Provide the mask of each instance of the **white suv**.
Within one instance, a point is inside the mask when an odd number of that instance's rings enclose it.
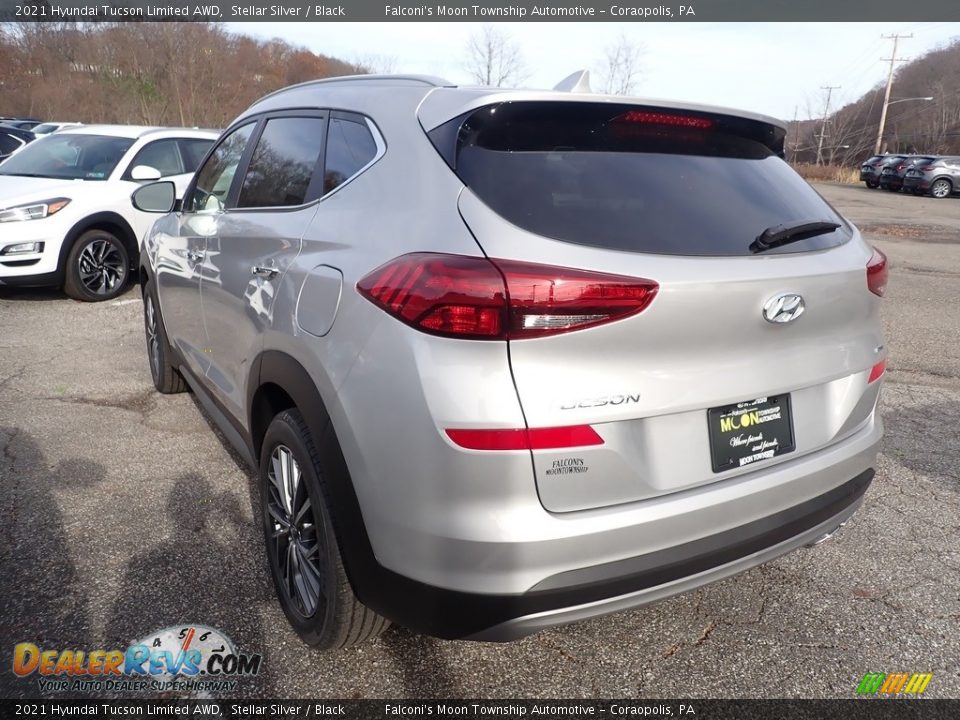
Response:
[[[218,135],[216,131],[128,126],[84,126],[62,130],[33,142],[0,164],[0,285],[62,285],[66,293],[76,299],[90,301],[106,300],[121,294],[138,263],[140,242],[155,218],[132,208],[129,195],[143,182],[164,178],[175,182],[179,196],[189,182],[194,171]]]

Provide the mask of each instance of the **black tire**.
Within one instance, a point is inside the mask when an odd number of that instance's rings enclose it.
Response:
[[[148,281],[143,290],[144,322],[147,356],[153,382],[156,389],[162,394],[172,394],[185,392],[190,388],[180,373],[170,362],[173,355],[171,351],[157,300],[153,281]]]
[[[389,626],[389,621],[365,606],[356,598],[345,572],[335,533],[325,476],[327,464],[299,410],[291,409],[282,412],[273,419],[266,432],[262,448],[259,475],[263,527],[268,561],[277,594],[288,621],[303,641],[325,651],[350,647],[377,636]],[[271,479],[271,469],[281,470],[287,452],[299,471],[298,481],[288,485]],[[288,464],[288,477],[298,477]]]
[[[83,233],[75,240],[67,256],[64,281],[64,290],[67,295],[76,300],[94,302],[109,300],[118,296],[125,290],[130,278],[130,259],[126,248],[121,240],[111,233],[104,230],[94,229]]]
[[[954,188],[950,180],[943,178],[939,178],[931,184],[930,191],[931,196],[936,199],[943,199],[949,197],[952,193]]]
[[[879,188],[879,183],[874,181],[866,181],[866,187],[870,189],[875,189]]]

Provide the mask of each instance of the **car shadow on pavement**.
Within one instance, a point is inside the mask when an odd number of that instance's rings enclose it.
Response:
[[[124,647],[156,630],[187,624],[202,624],[218,629],[231,638],[240,653],[265,653],[263,631],[257,608],[272,598],[272,589],[257,559],[242,549],[257,545],[259,538],[246,537],[255,530],[245,518],[236,497],[227,493],[217,493],[206,479],[194,474],[185,474],[177,479],[168,495],[165,509],[170,530],[163,538],[144,533],[144,546],[130,560],[112,608],[107,632],[108,642],[118,647]],[[240,678],[234,694],[238,696],[271,695],[272,672],[282,673],[282,668],[272,668],[266,655],[256,678]],[[149,519],[144,518],[145,527],[150,528]]]
[[[50,287],[27,287],[5,286],[0,285],[0,300],[19,301],[61,301],[68,298],[61,289]]]
[[[439,648],[442,641],[416,633],[403,627],[392,626],[381,636],[380,640],[389,657],[399,671],[404,689],[403,697],[420,698],[448,698],[465,697],[464,691],[456,680],[448,661]]]
[[[884,413],[885,436],[883,443],[883,451],[913,472],[944,480],[947,488],[960,493],[960,464],[957,459],[958,433],[960,426],[960,403],[948,401],[934,404],[912,405],[897,407]]]
[[[36,673],[22,679],[13,673],[11,660],[15,645],[22,642],[32,643],[43,649],[89,648],[91,644],[90,629],[90,600],[72,557],[71,545],[55,490],[60,485],[69,484],[71,488],[93,488],[104,479],[105,469],[100,464],[85,460],[66,460],[51,468],[35,439],[18,427],[0,426],[0,482],[5,498],[0,514],[0,652],[7,654],[0,666],[0,697],[39,697]]]

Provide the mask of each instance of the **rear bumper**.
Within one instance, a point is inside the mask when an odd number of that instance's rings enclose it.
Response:
[[[468,639],[507,642],[555,625],[579,621],[649,604],[740,573],[816,541],[848,520],[859,507],[874,474],[871,468],[837,488],[803,504],[719,534],[706,537],[679,547],[614,563],[607,567],[592,568],[550,578],[532,591],[525,599],[531,606],[560,603],[557,607],[516,617],[474,634]],[[550,599],[547,585],[555,582],[565,584],[579,575],[582,582],[577,587],[567,587]],[[600,574],[612,575],[605,580],[591,578]]]
[[[903,189],[916,190],[926,192],[930,190],[930,182],[929,182],[923,178],[912,178],[905,178],[903,182]]]
[[[549,627],[649,604],[744,571],[818,539],[848,519],[858,507],[871,480],[883,426],[874,413],[864,427],[829,449],[708,488],[696,488],[670,497],[616,509],[552,516],[551,522],[563,525],[565,537],[529,537],[534,521],[518,526],[500,526],[499,532],[525,534],[524,541],[465,544],[450,538],[434,549],[433,562],[487,580],[486,587],[496,588],[505,565],[521,576],[553,565],[557,570],[542,575],[520,592],[488,591],[442,587],[381,566],[377,584],[355,587],[362,601],[397,623],[434,636],[504,642]],[[579,532],[581,523],[590,523],[591,532]]]

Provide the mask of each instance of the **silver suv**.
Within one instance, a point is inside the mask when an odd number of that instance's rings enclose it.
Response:
[[[510,640],[552,626],[643,605],[737,573],[827,536],[855,513],[871,480],[882,427],[876,409],[885,355],[878,314],[887,276],[886,259],[781,160],[785,129],[773,119],[727,109],[567,92],[462,88],[428,77],[367,76],[309,82],[265,96],[234,122],[209,153],[177,209],[171,184],[152,183],[133,194],[136,207],[163,213],[145,242],[142,275],[147,347],[154,384],[163,393],[192,390],[234,445],[259,469],[265,539],[274,582],[287,618],[305,641],[328,649],[374,637],[391,621],[443,638]]]

